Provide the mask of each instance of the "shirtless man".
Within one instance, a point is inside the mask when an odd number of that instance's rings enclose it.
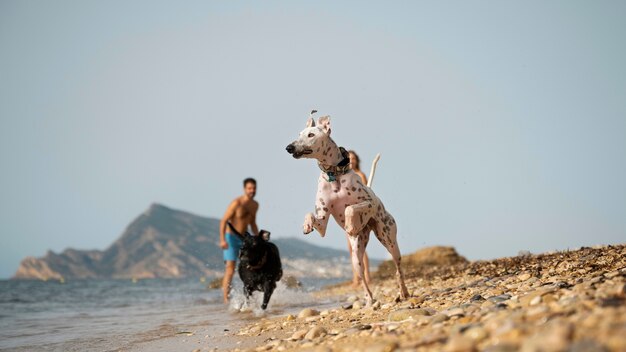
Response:
[[[258,230],[256,222],[256,215],[259,205],[254,199],[256,192],[256,181],[252,178],[246,178],[243,182],[244,190],[244,194],[231,202],[225,214],[220,223],[220,246],[223,250],[223,256],[225,263],[225,273],[222,284],[224,303],[228,304],[232,278],[234,274],[236,263],[243,240],[236,235],[228,232],[227,225],[229,221],[240,234],[245,234],[250,226],[253,234],[258,236]]]

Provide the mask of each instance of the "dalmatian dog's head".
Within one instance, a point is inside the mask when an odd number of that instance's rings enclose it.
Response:
[[[310,115],[307,121],[306,128],[300,132],[298,138],[286,147],[287,152],[297,159],[302,158],[307,158],[320,159],[328,153],[329,147],[335,144],[330,137],[331,130],[330,125],[330,116],[326,115],[319,118],[316,123],[312,115],[318,111],[313,110]]]

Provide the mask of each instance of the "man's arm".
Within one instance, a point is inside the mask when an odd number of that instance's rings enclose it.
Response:
[[[225,237],[227,222],[231,220],[234,215],[238,205],[237,199],[231,202],[226,211],[223,217],[220,222],[220,247],[223,249],[228,249],[228,245],[225,239]]]
[[[255,236],[258,236],[259,232],[256,222],[256,215],[258,208],[258,203],[257,203],[252,215],[250,226],[252,231]]]

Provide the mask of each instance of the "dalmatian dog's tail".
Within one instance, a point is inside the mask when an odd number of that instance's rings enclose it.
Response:
[[[371,167],[370,173],[367,184],[368,187],[371,188],[373,181],[377,164],[380,158],[380,153],[378,153],[374,159]]]

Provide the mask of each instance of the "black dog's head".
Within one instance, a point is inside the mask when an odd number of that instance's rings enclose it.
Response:
[[[263,257],[267,255],[267,250],[268,250],[266,245],[269,240],[270,232],[261,229],[258,236],[253,236],[248,233],[245,234],[242,245],[239,255],[239,259],[244,262],[251,266],[255,266],[260,264],[264,261]]]
[[[250,233],[241,234],[234,228],[230,222],[227,223],[233,233],[241,238],[243,242],[239,254],[239,259],[247,265],[252,266],[262,265],[268,251],[267,244],[270,238],[270,232],[265,230],[260,230],[259,235],[257,236],[250,235]]]

